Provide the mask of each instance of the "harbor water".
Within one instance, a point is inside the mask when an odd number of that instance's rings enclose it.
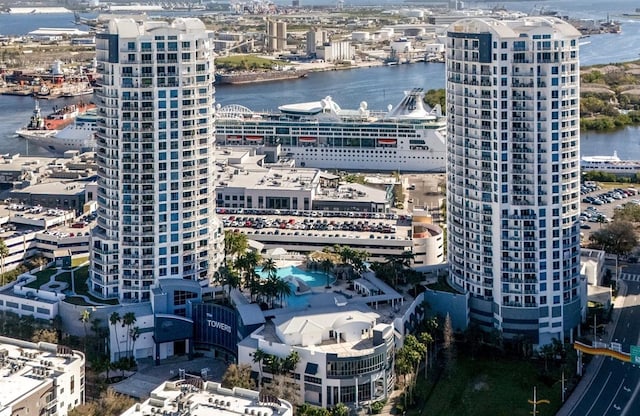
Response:
[[[274,109],[279,105],[290,103],[319,100],[329,95],[344,108],[358,108],[361,101],[367,101],[369,108],[373,110],[386,110],[388,105],[396,105],[403,96],[403,91],[416,87],[425,89],[442,88],[444,84],[444,64],[418,63],[416,64],[367,68],[355,70],[333,71],[311,74],[305,79],[236,86],[217,86],[216,91],[216,100],[219,105],[241,104],[255,111]],[[46,151],[33,146],[27,147],[26,141],[16,136],[15,131],[27,123],[34,107],[34,99],[30,97],[0,96],[0,154],[15,153],[34,155],[48,155]],[[640,127],[630,127],[606,133],[589,132],[581,132],[581,155],[611,155],[615,150],[621,158],[640,160]],[[59,107],[77,102],[77,100],[40,100],[43,115],[52,111],[55,104]]]
[[[371,110],[386,110],[391,105],[396,105],[403,96],[403,91],[413,88],[434,89],[444,87],[444,65],[436,63],[416,63],[408,65],[387,66],[311,73],[307,78],[258,84],[234,85],[221,85],[216,88],[216,100],[218,105],[241,104],[255,111],[274,110],[278,105],[318,100],[330,95],[342,108],[356,108],[365,100]],[[596,35],[583,39],[580,55],[582,65],[602,64],[639,59],[639,50],[629,45],[640,45],[640,20],[622,19],[622,13],[632,13],[638,5],[633,0],[613,0],[606,2],[591,0],[555,0],[551,2],[521,1],[502,3],[507,9],[531,12],[542,6],[564,15],[596,19],[604,19],[608,16],[622,21],[622,34]],[[0,96],[0,154],[13,153],[36,155],[48,155],[46,151],[33,146],[27,147],[26,142],[16,136],[15,131],[27,124],[34,107],[34,101],[32,97]],[[583,155],[608,155],[615,151],[624,159],[640,159],[640,127],[631,127],[607,133],[583,132],[581,150]],[[72,13],[45,15],[18,15],[0,14],[0,34],[23,34],[41,27],[75,27]],[[46,114],[52,111],[54,105],[59,107],[74,103],[74,100],[41,100],[42,113]],[[496,4],[484,2],[470,5],[488,8]],[[390,7],[403,5],[401,1],[383,2]]]

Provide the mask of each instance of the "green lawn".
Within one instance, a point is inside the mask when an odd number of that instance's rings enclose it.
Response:
[[[446,277],[438,277],[438,278],[437,282],[427,285],[427,288],[436,291],[448,292],[458,294],[460,293],[458,292],[449,285],[446,280]]]
[[[95,306],[95,305],[87,303],[84,299],[78,296],[67,296],[64,301],[71,304],[75,305],[84,306]]]
[[[442,416],[529,416],[533,406],[527,402],[533,399],[533,387],[537,386],[537,400],[549,400],[551,404],[538,404],[539,416],[553,416],[559,410],[561,403],[561,382],[554,383],[555,379],[543,380],[539,376],[539,371],[535,364],[527,361],[478,359],[474,360],[458,357],[451,376],[442,376],[435,386],[431,383],[427,385],[423,384],[418,386],[429,395],[424,406],[409,407],[408,415],[413,416],[437,415]]]
[[[99,304],[105,304],[114,305],[119,303],[117,299],[102,300],[96,297],[89,293],[87,283],[88,276],[89,270],[89,266],[85,265],[75,270],[74,275],[74,279],[75,293],[78,295],[83,295],[88,297],[92,301]],[[82,303],[73,303],[77,300],[74,300],[69,303],[80,304]]]
[[[234,55],[232,56],[216,58],[216,68],[223,68],[231,70],[246,70],[269,69],[273,68],[274,65],[285,64],[285,62],[276,60],[268,59],[252,55]]]
[[[56,276],[55,280],[59,282],[63,282],[68,284],[70,289],[71,287],[71,273],[69,272],[65,272]]]
[[[49,268],[50,269],[45,269],[39,272],[35,273],[36,280],[26,285],[26,287],[38,289],[43,285],[49,282],[52,275],[56,273],[58,270]]]

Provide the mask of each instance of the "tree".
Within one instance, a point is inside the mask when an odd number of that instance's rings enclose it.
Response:
[[[554,349],[552,344],[547,344],[540,347],[539,351],[539,355],[540,355],[544,358],[545,372],[549,371],[548,370],[548,361],[553,357],[554,353]]]
[[[84,338],[83,342],[84,344],[84,348],[83,348],[86,352],[86,344],[88,335],[87,332],[87,325],[90,321],[91,315],[91,311],[88,309],[84,309],[86,310],[83,310],[79,319],[83,324],[84,328]]]
[[[619,255],[624,255],[629,253],[632,249],[638,245],[638,240],[633,228],[633,224],[625,221],[614,221],[606,226],[593,232],[589,238],[595,245],[608,253]]]
[[[434,340],[433,338],[430,334],[426,332],[422,332],[419,336],[419,341],[424,345],[425,349],[425,370],[424,374],[425,380],[427,380],[428,364],[428,350],[429,352],[428,346],[435,341]]]
[[[5,260],[6,258],[9,254],[9,250],[3,238],[1,241],[0,239],[0,271],[2,274],[2,286],[4,286],[5,282],[5,276],[4,278],[5,268]]]
[[[426,92],[424,100],[429,106],[434,107],[439,104],[444,115],[446,107],[446,95],[444,89],[431,89]]]
[[[26,340],[31,339],[34,333],[35,317],[32,315],[24,315],[19,317],[19,328],[20,338]]]
[[[277,273],[278,269],[275,260],[271,258],[268,258],[263,261],[262,266],[262,272],[267,274],[267,277],[277,277]]]
[[[284,372],[289,373],[295,372],[295,370],[300,360],[299,354],[297,351],[293,351],[284,359],[283,370]]]
[[[53,329],[48,329],[39,329],[35,331],[31,339],[31,341],[35,343],[42,342],[46,342],[54,344],[58,344],[58,336],[57,332]]]
[[[248,247],[248,239],[246,235],[242,233],[229,230],[225,230],[224,237],[225,261],[232,260],[236,258],[239,255],[247,251]]]
[[[117,393],[110,389],[103,392],[98,400],[90,402],[77,406],[69,411],[67,415],[71,416],[118,416],[125,412],[125,410],[133,406],[135,402],[132,398]]]
[[[115,311],[110,315],[109,320],[110,324],[114,327],[114,333],[116,340],[117,347],[118,353],[118,357],[119,359],[121,355],[120,346],[120,340],[118,336],[117,325],[121,322],[121,318],[118,312],[116,311]]]
[[[405,337],[403,348],[405,351],[406,359],[411,367],[411,380],[410,387],[408,391],[410,399],[412,397],[417,381],[419,366],[423,356],[425,356],[428,350],[426,345],[419,341],[415,336],[410,334]]]
[[[126,353],[132,355],[128,355],[127,358],[134,358],[136,353],[130,349],[132,348],[131,341],[132,341],[131,336],[131,330],[136,321],[136,315],[132,312],[126,312],[122,317],[122,328],[126,327],[126,333],[127,337],[126,346]]]
[[[268,354],[263,350],[259,348],[254,352],[253,357],[253,362],[258,364],[259,374],[258,384],[261,385],[262,383],[262,364]]]
[[[249,289],[251,298],[252,302],[255,295],[260,289],[258,282],[260,276],[256,273],[256,269],[260,263],[261,259],[260,254],[254,251],[247,251],[236,259],[235,263],[235,267],[241,271],[243,283],[245,288]]]
[[[132,353],[132,357],[135,361],[135,343],[139,337],[141,333],[139,327],[135,326],[129,330],[129,336],[131,340]]]
[[[271,354],[266,357],[265,362],[266,365],[270,374],[275,375],[282,374],[283,370],[284,360],[277,356]]]
[[[223,387],[228,388],[238,387],[248,389],[255,389],[255,383],[251,376],[251,366],[248,364],[242,364],[238,365],[234,364],[230,364],[223,376],[221,383]]]
[[[215,274],[215,282],[221,286],[227,286],[227,298],[230,299],[230,293],[232,289],[237,289],[240,285],[240,277],[236,271],[223,264]]]
[[[332,272],[334,265],[330,258],[324,258],[320,264],[322,270],[326,275],[326,288],[330,288],[331,286],[330,282],[331,276],[331,270]]]
[[[281,374],[277,374],[272,378],[271,382],[264,387],[261,392],[277,397],[285,399],[295,406],[300,404],[300,394],[298,385],[287,377]]]
[[[446,371],[449,372],[454,364],[455,352],[455,341],[452,326],[450,315],[447,313],[445,320],[443,331],[443,346],[445,366]]]
[[[275,289],[276,291],[276,295],[279,299],[280,300],[280,304],[282,305],[284,298],[291,296],[293,293],[292,287],[289,284],[289,283],[284,280],[280,279],[277,280]]]
[[[336,404],[332,410],[331,412],[333,416],[348,416],[349,414],[349,409],[345,404],[340,402],[341,403]]]
[[[404,278],[405,273],[406,269],[410,268],[411,263],[415,256],[411,251],[407,250],[400,254],[390,255],[384,256],[387,260],[387,264],[389,264],[392,269],[393,273],[393,286],[396,287],[398,277],[402,276]]]

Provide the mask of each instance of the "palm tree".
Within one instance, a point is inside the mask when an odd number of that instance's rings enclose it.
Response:
[[[292,351],[284,360],[283,366],[283,370],[285,373],[289,373],[294,372],[297,366],[297,365],[300,361],[300,357],[298,352],[296,351]]]
[[[253,362],[258,364],[259,374],[259,378],[258,383],[259,387],[262,383],[262,364],[268,354],[264,351],[259,348],[257,348],[253,355]]]
[[[4,277],[5,271],[5,260],[6,258],[9,254],[9,250],[4,240],[0,240],[0,257],[1,265],[0,271],[2,274],[2,285],[3,287],[5,283],[4,279],[6,278]]]
[[[227,266],[223,265],[218,270],[215,275],[215,282],[222,286],[227,286],[227,298],[230,299],[230,294],[231,290],[239,287],[240,283],[240,277],[236,271],[232,269]]]
[[[262,272],[267,274],[268,277],[276,277],[278,269],[275,260],[271,258],[270,258],[263,260],[262,267]]]
[[[255,293],[260,290],[259,280],[259,276],[256,270],[261,260],[260,254],[254,251],[248,251],[237,259],[237,263],[239,263],[244,273],[244,286],[250,290],[252,302]]]
[[[132,312],[128,312],[123,315],[122,320],[122,327],[126,327],[127,341],[126,346],[127,350],[127,354],[129,354],[130,350],[129,345],[130,347],[131,335],[131,329],[136,320],[135,314]]]
[[[393,273],[393,286],[397,287],[398,282],[397,281],[399,276],[404,274],[404,270],[410,267],[411,262],[415,255],[410,251],[405,251],[400,255],[392,254],[385,256],[387,260],[386,264],[390,265],[391,269]]]
[[[333,268],[333,263],[329,258],[325,258],[321,263],[321,268],[326,275],[326,288],[330,288],[331,287],[330,282],[331,275],[330,273]]]
[[[425,381],[427,380],[428,362],[428,358],[429,346],[434,340],[430,333],[424,332],[419,335],[419,340],[425,347],[425,371],[424,378],[425,376]]]
[[[289,283],[281,279],[277,279],[275,290],[276,295],[279,299],[281,306],[283,303],[284,298],[291,296],[293,293],[293,291]]]
[[[132,346],[132,364],[136,363],[135,362],[135,343],[139,337],[141,333],[140,328],[136,326],[129,330],[129,337],[131,338]]]
[[[114,332],[116,340],[118,352],[118,360],[120,357],[121,353],[120,348],[120,344],[118,335],[117,330],[117,324],[121,322],[121,318],[118,312],[116,311],[115,311],[110,315],[109,320],[110,324],[114,327]]]
[[[230,230],[225,230],[224,239],[225,259],[225,263],[229,257],[233,260],[237,256],[246,251],[248,247],[248,240],[246,235],[242,233],[238,232],[234,232]]]
[[[88,335],[87,332],[87,325],[90,321],[91,315],[91,311],[88,309],[84,309],[86,310],[83,310],[79,319],[83,324],[84,328],[84,341],[83,339],[84,345],[84,349],[86,352],[86,344]]]

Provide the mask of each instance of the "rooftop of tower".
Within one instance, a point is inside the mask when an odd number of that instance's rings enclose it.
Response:
[[[493,32],[501,37],[506,38],[512,37],[516,38],[521,37],[522,34],[540,32],[548,33],[550,28],[556,34],[561,37],[566,37],[581,36],[581,33],[571,24],[561,19],[549,16],[530,16],[515,20],[499,20],[492,18],[467,18],[459,20],[450,25],[448,29],[449,32],[470,33],[480,33]]]
[[[207,30],[204,24],[200,19],[194,18],[178,18],[170,23],[163,21],[148,21],[138,22],[132,18],[117,18],[110,21],[108,27],[108,33],[117,34],[125,38],[134,38],[145,34],[149,34],[155,30],[162,29],[174,29],[177,31],[188,33],[203,33]]]

